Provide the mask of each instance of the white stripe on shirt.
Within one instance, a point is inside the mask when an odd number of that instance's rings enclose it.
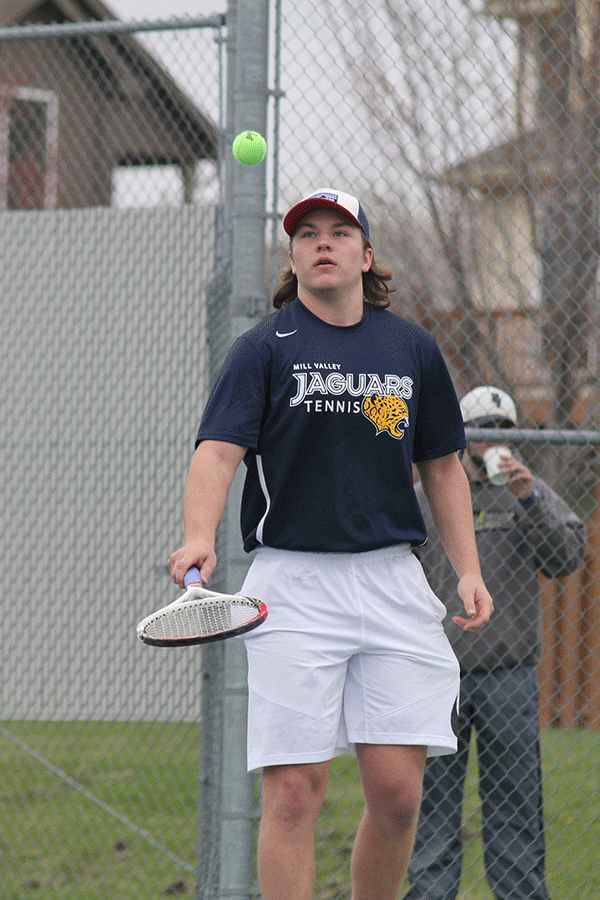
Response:
[[[259,480],[266,502],[266,510],[259,522],[256,531],[256,537],[259,543],[263,544],[263,531],[265,521],[270,509],[271,499],[267,487],[262,462],[262,457],[258,453],[255,457],[256,461]]]

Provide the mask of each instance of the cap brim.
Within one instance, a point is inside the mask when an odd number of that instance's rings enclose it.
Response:
[[[464,422],[464,427],[477,428],[515,428],[517,425],[508,418],[503,416],[499,417],[481,416]]]
[[[283,227],[288,236],[292,236],[302,218],[311,211],[317,209],[331,209],[338,212],[353,223],[357,227],[362,230],[361,223],[347,210],[339,204],[333,201],[323,198],[309,198],[292,207],[286,215],[283,222]]]

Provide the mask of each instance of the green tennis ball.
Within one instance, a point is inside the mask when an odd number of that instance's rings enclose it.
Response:
[[[265,157],[267,150],[267,145],[265,139],[257,132],[248,130],[241,133],[235,138],[232,147],[234,157],[241,163],[247,165],[255,165],[262,161]]]

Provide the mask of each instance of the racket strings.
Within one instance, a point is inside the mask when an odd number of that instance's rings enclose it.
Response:
[[[245,625],[257,615],[257,604],[250,599],[239,597],[232,601],[219,599],[190,601],[168,608],[147,624],[145,630],[148,636],[157,639],[173,639],[215,634],[233,629]]]

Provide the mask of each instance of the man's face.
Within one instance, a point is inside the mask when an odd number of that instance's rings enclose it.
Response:
[[[356,289],[358,285],[362,286],[362,274],[370,269],[372,258],[372,249],[365,248],[361,230],[345,216],[336,211],[323,209],[311,211],[301,221],[293,236],[290,251],[290,262],[293,273],[297,276],[300,287],[316,296],[336,295]]]
[[[492,444],[487,443],[471,442],[467,445],[467,452],[468,456],[479,470],[485,470],[485,465],[483,459],[483,454]]]
[[[472,441],[468,443],[465,454],[463,456],[463,463],[469,472],[472,474],[485,472],[485,464],[483,459],[483,455],[488,448],[498,444],[499,440],[493,440],[490,442],[478,442]],[[496,423],[492,423],[484,425],[479,425],[476,427],[483,427],[490,431],[490,437],[496,428],[510,428],[514,427],[512,423],[504,420]],[[475,468],[471,472],[471,467]]]

